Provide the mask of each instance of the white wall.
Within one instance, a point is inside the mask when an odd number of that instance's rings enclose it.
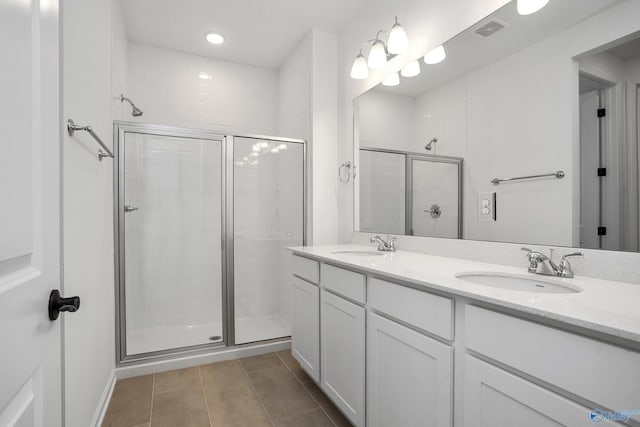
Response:
[[[447,29],[459,31],[488,14],[506,1],[477,4],[475,9],[460,13],[457,18],[451,16],[458,6],[457,2],[439,6],[431,5],[435,10],[430,14],[424,14],[425,5],[416,5],[411,2],[402,2],[394,6],[373,3],[364,14],[354,20],[341,36],[341,92],[343,96],[341,108],[340,158],[345,160],[352,158],[351,99],[382,80],[385,74],[381,72],[375,73],[364,81],[355,81],[349,78],[349,68],[357,49],[357,43],[367,38],[363,28],[368,27],[370,32],[387,24],[380,18],[399,14],[405,28],[421,28],[408,35],[411,41],[417,40],[420,47],[413,50],[409,57],[417,57],[424,46],[434,46],[448,39],[445,30],[437,25],[429,26],[432,19],[447,23]],[[597,16],[588,19],[577,27],[567,30],[560,42],[567,57],[571,58],[639,30],[635,18],[640,12],[640,4],[633,1],[626,1],[604,11]],[[567,83],[562,87],[556,79],[552,84],[559,90],[554,98],[556,103],[564,106],[562,129],[557,127],[559,137],[569,138],[574,142],[569,150],[559,155],[571,157],[571,168],[577,164],[576,126],[577,120],[577,79],[573,82],[576,65],[566,60],[559,73],[559,79]],[[340,240],[347,241],[352,222],[352,187],[340,186]],[[570,182],[571,208],[562,214],[570,217],[571,223],[576,224],[577,209],[572,208],[577,205],[575,196],[577,181]],[[399,69],[407,60],[407,56],[400,56],[387,67],[386,73]],[[623,267],[610,263],[600,273],[615,276]],[[459,245],[461,255],[466,246],[472,247],[472,242],[454,241],[453,245]],[[400,9],[409,17],[416,27],[406,24]],[[619,256],[620,262],[626,262],[629,256],[636,256],[640,262],[640,255]],[[570,242],[576,242],[577,233],[574,228]],[[499,244],[483,243],[486,247],[500,248]],[[565,242],[568,236],[563,236],[561,241]],[[637,276],[631,280],[640,281]],[[502,123],[493,123],[501,127]],[[426,244],[423,238],[420,244]],[[434,32],[441,36],[433,36]],[[555,60],[550,58],[550,64]],[[539,65],[544,69],[544,64]]]
[[[337,168],[338,164],[337,155],[338,119],[337,115],[338,93],[338,77],[337,73],[338,55],[338,40],[335,34],[313,29],[312,34],[311,91],[311,109],[312,119],[311,142],[312,180],[313,190],[311,196],[311,201],[313,232],[313,244],[334,243],[337,239],[338,212],[337,201]]]
[[[226,131],[234,133],[273,135],[277,133],[278,77],[276,70],[217,60],[165,49],[130,43],[128,50],[128,95],[145,114],[134,120],[146,123]],[[202,72],[209,73],[211,80],[202,80],[197,75]]]
[[[301,40],[279,68],[278,73],[278,135],[309,140],[311,129],[311,77],[312,41],[311,32]]]
[[[64,317],[65,409],[67,427],[86,427],[95,424],[106,391],[110,385],[115,361],[114,338],[114,293],[113,206],[112,179],[113,161],[107,158],[100,163],[97,158],[98,144],[85,132],[79,132],[70,138],[65,131],[63,143],[63,241],[65,294],[81,296],[81,307],[78,312]],[[70,0],[64,2],[62,10],[63,64],[63,119],[73,118],[79,125],[90,125],[107,144],[112,145],[112,99],[114,95],[111,87],[112,15],[115,27],[121,25],[117,11],[110,1],[90,0]]]

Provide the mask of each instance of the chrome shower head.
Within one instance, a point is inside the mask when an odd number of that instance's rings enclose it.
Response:
[[[137,117],[141,116],[143,115],[143,111],[138,108],[130,99],[121,94],[120,98],[121,102],[125,102],[125,101],[131,105],[132,109],[132,116]]]
[[[436,137],[432,139],[431,139],[427,145],[425,147],[426,150],[431,151],[433,147],[432,146],[433,144],[438,142],[438,138]]]

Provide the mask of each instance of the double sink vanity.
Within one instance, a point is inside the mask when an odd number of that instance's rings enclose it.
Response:
[[[392,252],[358,245],[291,247],[294,296],[294,316],[291,351],[302,367],[357,427],[390,426],[588,426],[595,422],[605,425],[640,425],[640,285],[578,277],[567,278],[538,275],[519,268],[402,251]],[[621,411],[616,420],[607,419],[607,411]]]

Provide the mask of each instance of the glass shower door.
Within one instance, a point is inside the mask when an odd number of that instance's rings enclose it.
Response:
[[[223,286],[224,282],[222,236],[223,225],[224,151],[224,137],[184,137],[131,132],[126,132],[119,148],[121,160],[120,205],[119,218],[124,224],[124,257],[120,254],[121,270],[124,269],[124,287],[125,325],[121,325],[121,332],[125,333],[125,357],[223,341]]]
[[[275,140],[235,137],[233,144],[233,231],[235,343],[240,344],[290,336],[292,296],[289,274],[289,255],[285,247],[303,245],[304,221],[304,143]]]
[[[408,157],[410,164],[409,186],[410,190],[411,235],[450,238],[461,238],[461,217],[460,213],[461,189],[460,181],[461,173],[461,163],[457,161],[446,161],[442,159],[429,158],[416,156]]]

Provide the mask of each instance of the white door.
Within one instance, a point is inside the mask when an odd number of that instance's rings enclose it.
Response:
[[[321,289],[321,388],[345,414],[356,427],[364,427],[365,421],[365,308],[359,306]]]
[[[61,427],[61,394],[60,321],[49,321],[47,310],[50,290],[60,288],[60,154],[61,120],[59,116],[59,28],[57,0],[34,1],[0,1],[0,51],[6,63],[0,68],[0,91],[5,99],[0,105],[0,344],[0,426],[41,427]]]
[[[452,425],[453,395],[453,351],[451,347],[373,313],[367,313],[367,426],[372,427],[396,426],[414,427],[423,426],[444,427]]]
[[[599,413],[568,400],[548,390],[471,356],[466,355],[465,359],[464,384],[464,425],[484,427],[543,427],[578,426],[598,425],[609,426],[620,426],[622,425],[602,418]]]
[[[600,120],[597,116],[597,111],[600,105],[600,98],[599,91],[593,91],[580,95],[580,214],[580,247],[596,249],[601,247],[601,240],[597,233],[597,229],[601,222],[600,213],[600,179],[597,174],[597,170],[600,165]]]
[[[294,306],[293,312],[294,317],[292,335],[292,355],[301,365],[301,366],[316,382],[320,382],[320,371],[319,367],[320,351],[319,333],[320,329],[319,309],[320,305],[319,298],[319,287],[309,283],[296,277],[293,278]]]

